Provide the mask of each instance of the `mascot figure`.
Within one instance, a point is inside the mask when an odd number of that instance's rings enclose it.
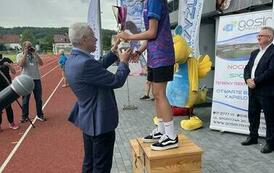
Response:
[[[199,79],[205,77],[211,69],[212,63],[208,55],[202,56],[198,58],[190,57],[191,51],[186,41],[183,37],[179,35],[175,35],[173,38],[175,55],[176,63],[174,67],[175,72],[174,73],[173,81],[168,82],[166,92],[170,105],[171,103],[173,114],[174,116],[183,115],[187,115],[191,117],[187,120],[182,120],[180,124],[183,129],[188,130],[193,130],[202,127],[202,121],[198,117],[193,114],[193,105],[202,103],[206,101],[207,88],[199,89]],[[153,121],[157,124],[157,119]]]

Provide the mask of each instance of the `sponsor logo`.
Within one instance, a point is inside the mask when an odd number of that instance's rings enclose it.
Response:
[[[243,79],[243,74],[241,73],[242,74],[236,73],[230,73],[229,75],[228,73],[228,78],[236,78]]]
[[[223,27],[223,31],[230,32],[234,30],[235,30],[236,26],[237,28],[237,23],[239,22],[236,21],[232,21],[231,23],[227,24]]]
[[[237,29],[240,31],[251,30],[257,30],[261,28],[262,26],[266,26],[268,22],[271,22],[272,18],[271,16],[265,17],[267,16],[263,16],[263,17],[252,18],[243,20],[240,20],[238,23]]]
[[[232,70],[238,69],[243,70],[245,67],[245,65],[238,64],[234,65],[236,64],[232,65],[227,65],[227,69]]]
[[[224,26],[223,29],[223,31],[227,32],[236,31],[234,30],[243,31],[256,30],[256,31],[260,29],[261,27],[266,26],[271,22],[272,18],[271,16],[265,16],[261,17],[253,18],[238,20],[240,21],[232,21]]]

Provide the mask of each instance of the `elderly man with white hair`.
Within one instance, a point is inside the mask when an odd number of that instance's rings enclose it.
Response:
[[[118,109],[113,89],[119,88],[123,86],[130,71],[128,65],[131,53],[131,49],[127,49],[122,53],[118,50],[120,62],[117,70],[115,74],[114,74],[105,69],[118,59],[116,52],[119,41],[115,43],[110,52],[99,61],[95,60],[93,55],[89,54],[96,50],[96,39],[92,30],[87,23],[75,23],[69,27],[69,36],[73,47],[71,55],[68,59],[65,66],[65,73],[68,82],[72,90],[76,96],[77,100],[69,116],[69,121],[82,130],[83,134],[84,148],[85,152],[82,169],[82,173],[110,173],[112,165],[113,150],[115,139],[115,129],[118,125]]]

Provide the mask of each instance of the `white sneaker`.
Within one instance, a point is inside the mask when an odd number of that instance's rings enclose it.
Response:
[[[150,143],[158,141],[162,136],[163,134],[159,132],[158,131],[158,127],[157,127],[150,133],[151,134],[143,138],[143,142],[146,143]]]
[[[13,129],[14,130],[18,129],[19,128],[18,124],[17,126],[14,122],[9,124],[9,128]]]
[[[178,146],[178,136],[175,137],[177,138],[173,139],[169,138],[165,133],[164,136],[163,134],[159,141],[151,145],[152,150],[160,151],[170,149],[179,147]]]
[[[42,121],[42,122],[47,121],[47,117],[46,119],[44,115],[40,116],[36,115],[38,116],[36,116],[37,120]]]

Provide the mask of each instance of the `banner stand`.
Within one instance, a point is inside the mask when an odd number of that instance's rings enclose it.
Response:
[[[216,46],[215,67],[213,96],[210,125],[210,129],[236,133],[249,134],[248,105],[248,89],[243,76],[244,69],[250,57],[250,53],[258,48],[257,36],[262,26],[272,26],[272,17],[273,13],[272,10],[264,10],[262,11],[251,12],[232,15],[221,16],[218,21]],[[260,124],[258,132],[260,136],[265,136],[265,132],[266,126],[263,113],[261,113]]]
[[[128,103],[127,101],[128,104],[127,105],[123,105],[123,110],[134,110],[138,109],[138,107],[134,105],[131,105],[130,102],[129,87],[129,80],[127,77],[127,93]]]

